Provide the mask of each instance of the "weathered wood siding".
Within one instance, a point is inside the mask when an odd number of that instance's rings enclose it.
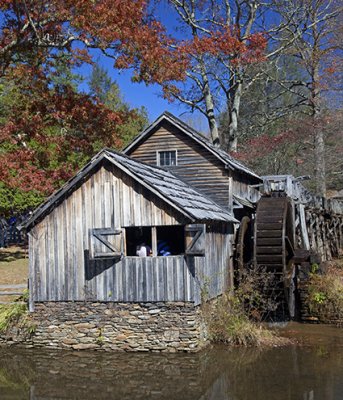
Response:
[[[103,301],[128,302],[165,301],[193,301],[194,295],[194,279],[191,271],[186,264],[183,256],[172,256],[168,257],[124,257],[116,263],[110,260],[104,261],[90,261],[87,267],[91,272],[89,279],[85,279],[85,300],[90,301],[96,300]]]
[[[222,206],[227,208],[228,204],[228,198],[229,184],[227,176],[227,172],[221,162],[215,156],[193,140],[168,123],[164,123],[161,127],[148,138],[131,153],[130,157],[155,166],[157,165],[157,151],[162,151],[177,150],[177,161],[178,165],[169,169],[175,173],[191,185],[201,190],[204,194],[209,196]]]
[[[202,298],[209,299],[214,298],[226,291],[229,287],[233,288],[233,262],[232,257],[233,251],[232,247],[233,235],[233,228],[232,224],[215,224],[206,228],[206,248],[205,257],[194,257],[196,276],[195,303],[200,305]]]
[[[251,202],[255,203],[259,200],[261,196],[259,190],[256,188],[250,186],[256,183],[251,181],[248,176],[238,171],[233,171],[231,172],[233,179],[233,183],[232,192],[236,195]]]
[[[121,260],[89,260],[89,230],[93,228],[140,226],[151,226],[185,224],[187,221],[173,209],[150,193],[128,176],[111,166],[107,168],[103,167],[77,189],[30,231],[30,270],[32,297],[33,301],[58,301],[67,300],[80,301],[84,300],[123,301],[182,300],[191,301],[193,297],[193,276],[183,257],[147,258],[125,257]],[[125,240],[123,229],[122,234],[108,239],[119,249],[124,252]]]
[[[131,158],[156,166],[157,164],[157,152],[177,150],[177,166],[170,167],[170,170],[211,198],[224,208],[231,209],[232,205],[232,194],[236,194],[244,198],[254,201],[257,195],[256,189],[248,187],[248,178],[241,173],[225,169],[225,165],[213,154],[201,145],[180,131],[175,127],[167,122],[164,122],[153,134],[144,141],[129,154]],[[229,179],[230,173],[232,177],[232,185]]]

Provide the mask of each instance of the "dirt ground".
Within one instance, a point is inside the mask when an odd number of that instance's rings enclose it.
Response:
[[[28,260],[27,249],[18,247],[9,247],[11,248],[0,249],[0,284],[17,284],[26,283],[28,278]]]
[[[28,274],[28,257],[26,248],[14,247],[7,248],[0,248],[0,285],[23,284],[27,284]],[[13,301],[17,296],[6,296],[0,295],[0,302]],[[0,291],[8,291],[6,289]]]

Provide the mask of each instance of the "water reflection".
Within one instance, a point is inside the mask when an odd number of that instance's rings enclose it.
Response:
[[[168,355],[150,354],[94,353],[12,349],[0,349],[0,396],[1,400],[24,399],[38,400],[49,399],[132,399],[237,400],[246,399],[263,400],[267,399],[290,400],[296,399],[307,400],[337,400],[342,398],[343,388],[343,335],[342,340],[335,343],[322,343],[318,346],[294,346],[264,350],[217,347],[195,355],[183,354]]]

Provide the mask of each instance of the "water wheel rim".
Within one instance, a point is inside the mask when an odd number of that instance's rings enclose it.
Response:
[[[237,244],[237,258],[236,256],[238,271],[238,280],[241,281],[243,275],[244,269],[244,265],[245,243],[245,238],[248,231],[248,228],[251,220],[248,216],[244,216],[241,221],[238,233]]]

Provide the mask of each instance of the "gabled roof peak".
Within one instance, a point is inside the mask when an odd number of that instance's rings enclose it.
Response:
[[[128,155],[142,142],[155,132],[158,127],[163,121],[167,121],[205,148],[224,164],[228,168],[239,171],[262,181],[262,179],[254,172],[223,150],[214,145],[203,135],[188,125],[183,121],[169,112],[165,110],[157,119],[142,132],[127,146],[123,149],[123,153]]]

